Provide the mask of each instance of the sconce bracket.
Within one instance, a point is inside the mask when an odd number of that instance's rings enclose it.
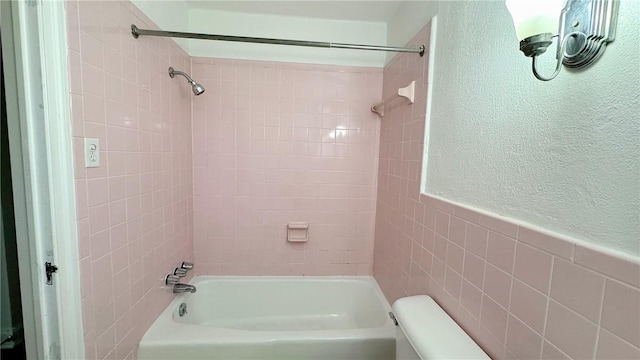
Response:
[[[558,55],[561,55],[561,44],[565,37],[570,36],[567,40],[566,48],[562,57],[563,65],[569,68],[582,68],[591,65],[603,54],[607,44],[614,40],[619,4],[618,0],[568,0],[561,13],[560,30],[560,40],[558,44]]]

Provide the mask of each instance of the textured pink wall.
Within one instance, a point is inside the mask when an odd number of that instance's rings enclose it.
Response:
[[[549,359],[640,359],[640,265],[637,260],[615,255],[605,250],[587,247],[574,239],[560,238],[512,221],[420,194],[420,176],[423,147],[427,62],[412,55],[399,55],[384,69],[383,94],[388,94],[416,79],[418,98],[413,106],[401,104],[388,109],[381,126],[374,263],[374,275],[391,303],[399,297],[416,294],[429,294],[479,343],[492,358]],[[429,24],[411,41],[410,45],[429,44],[429,29]]]
[[[190,59],[172,40],[157,38],[133,39],[128,29],[133,22],[143,27],[156,27],[129,2],[66,1],[73,125],[78,222],[81,263],[83,318],[87,359],[132,359],[135,355],[135,347],[146,330],[174,296],[162,286],[163,276],[182,261],[193,258],[192,154],[191,149],[191,90],[183,79],[170,79],[166,70],[170,66],[190,71]],[[83,137],[99,137],[101,149],[101,167],[84,169]]]
[[[371,274],[372,264],[379,120],[370,110],[371,105],[380,99],[382,83],[382,69],[193,58],[193,76],[206,86],[207,92],[193,100],[194,212],[194,247],[198,273],[224,275],[342,275]],[[309,241],[301,245],[286,242],[286,224],[293,221],[309,222]]]

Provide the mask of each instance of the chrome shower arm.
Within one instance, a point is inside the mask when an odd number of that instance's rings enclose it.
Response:
[[[190,76],[185,73],[181,71],[176,70],[171,67],[169,69],[169,76],[173,79],[175,75],[179,75],[183,76],[187,79],[190,84],[195,84],[195,82]]]

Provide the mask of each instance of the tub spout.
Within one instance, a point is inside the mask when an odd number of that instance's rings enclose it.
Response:
[[[178,283],[173,285],[173,293],[183,293],[187,292],[191,293],[195,293],[197,289],[196,288],[195,286],[188,284]]]

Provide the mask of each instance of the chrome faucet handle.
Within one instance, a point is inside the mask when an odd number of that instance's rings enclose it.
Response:
[[[181,278],[186,276],[188,270],[183,268],[175,268],[173,274],[173,275],[177,276]]]
[[[165,279],[165,284],[168,285],[174,285],[179,283],[180,279],[180,277],[175,275],[168,274]]]
[[[185,262],[183,261],[181,265],[181,269],[192,270],[194,268],[194,264],[189,262]]]

